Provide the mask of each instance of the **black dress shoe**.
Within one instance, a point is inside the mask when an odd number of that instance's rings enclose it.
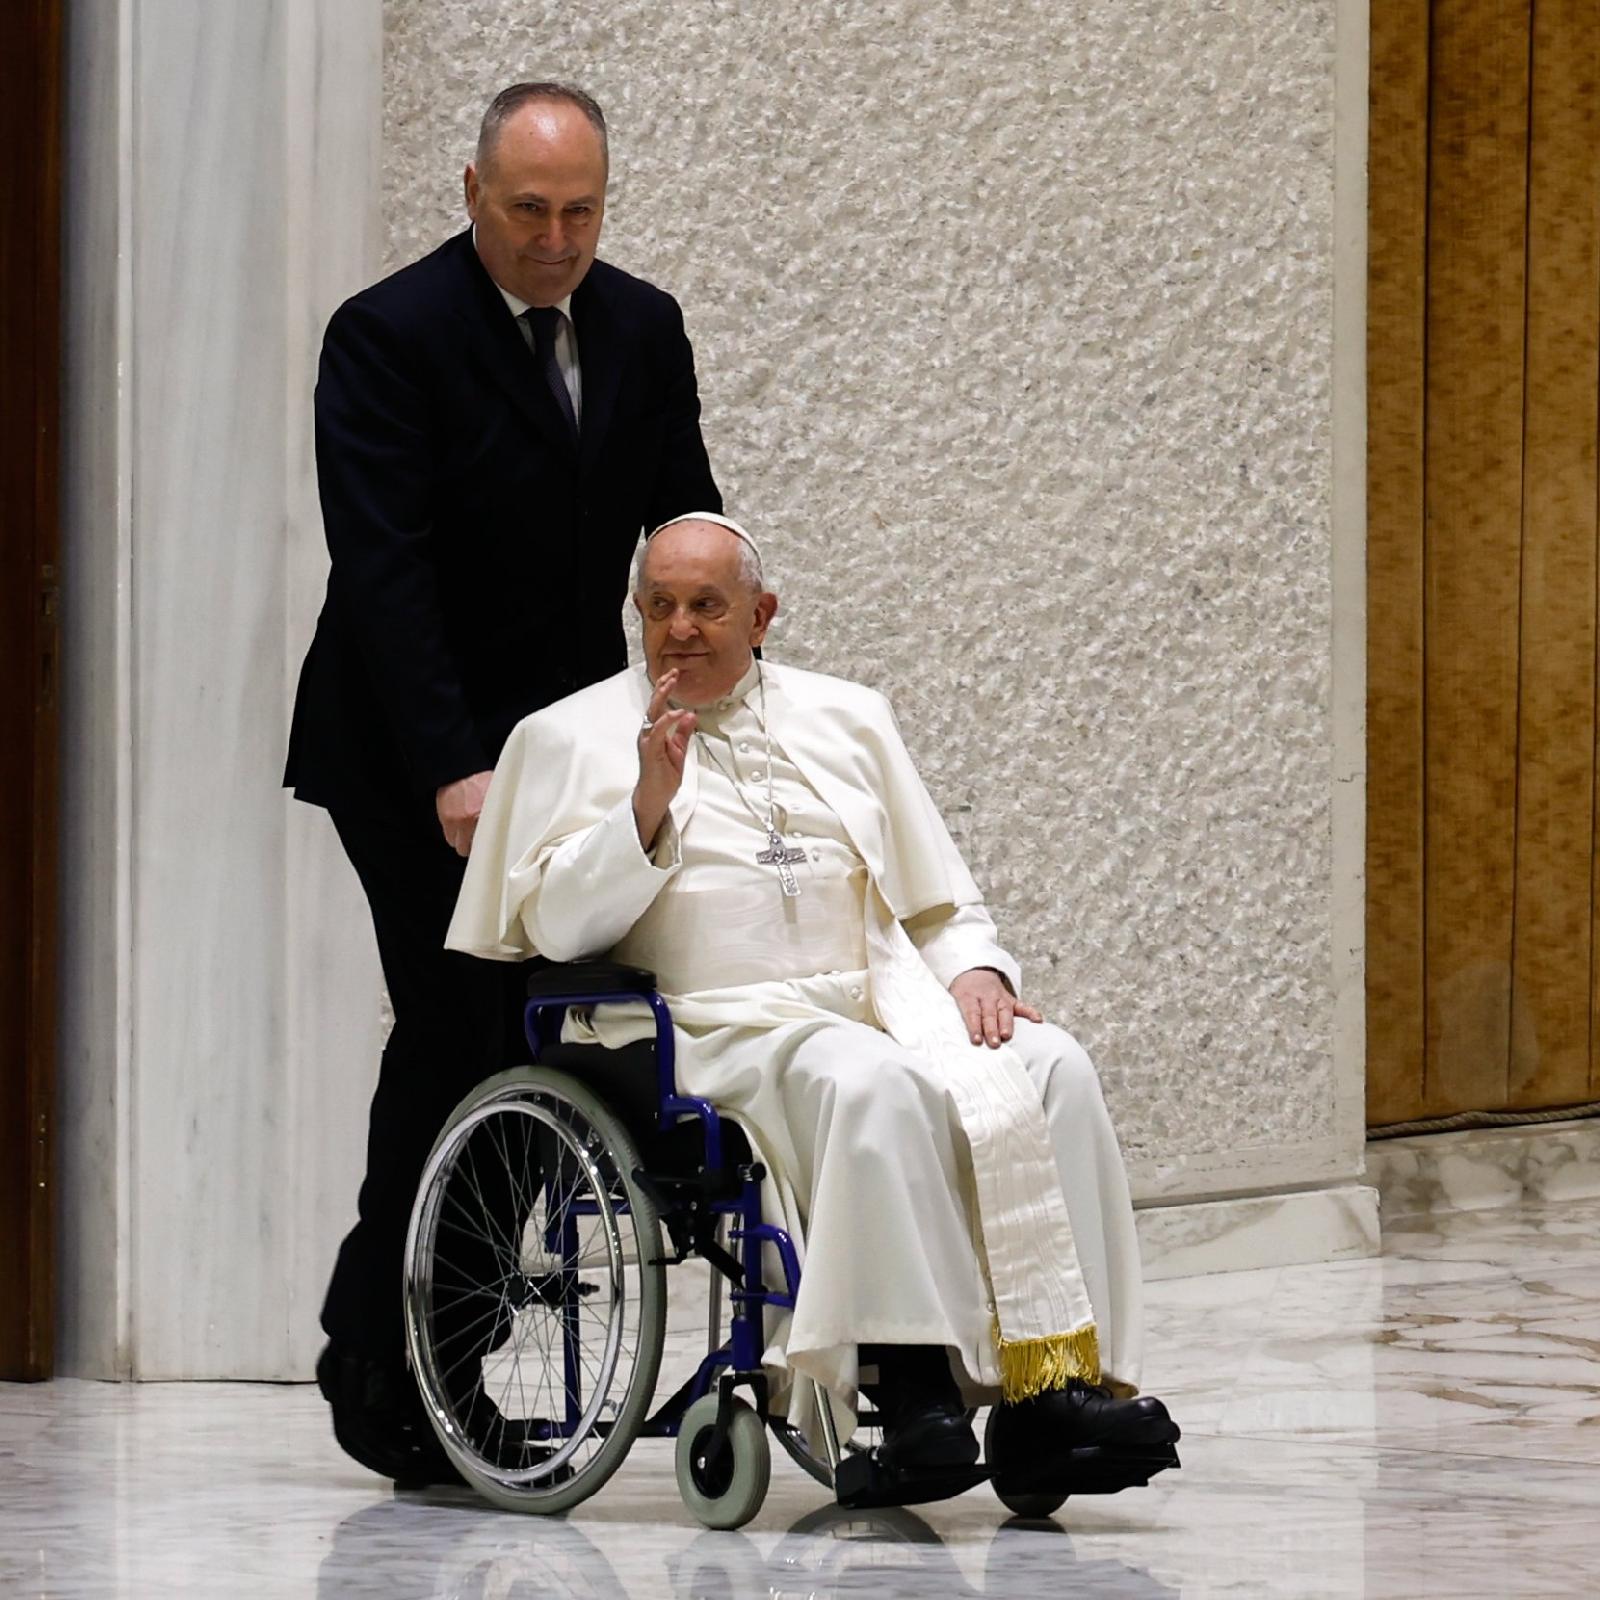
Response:
[[[877,1454],[883,1466],[893,1471],[967,1467],[975,1464],[981,1451],[943,1348],[928,1346],[863,1345],[860,1354],[863,1366],[877,1365],[878,1378],[861,1386],[880,1414],[884,1436]]]
[[[965,1408],[958,1400],[952,1404],[947,1401],[933,1402],[920,1409],[904,1412],[886,1429],[878,1452],[881,1463],[891,1471],[970,1467],[979,1459],[980,1447]]]
[[[1037,1445],[1098,1446],[1171,1445],[1182,1436],[1162,1401],[1150,1395],[1118,1400],[1108,1388],[1073,1379],[1062,1389],[1049,1391],[1016,1405],[1001,1407],[1000,1418],[1004,1433]]]
[[[395,1481],[396,1488],[411,1489],[465,1483],[430,1427],[409,1369],[328,1344],[317,1361],[316,1377],[319,1390],[330,1406],[335,1439],[347,1455],[372,1472]]]
[[[995,1407],[988,1427],[989,1462],[998,1489],[1058,1488],[1078,1492],[1107,1492],[1139,1482],[1179,1463],[1174,1447],[1182,1435],[1163,1403],[1152,1395],[1118,1400],[1109,1389],[1074,1379],[1061,1389],[1050,1391],[1023,1402]]]

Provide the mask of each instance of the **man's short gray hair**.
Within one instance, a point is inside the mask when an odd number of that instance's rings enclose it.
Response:
[[[582,112],[598,135],[604,161],[609,168],[609,150],[606,120],[598,102],[584,90],[572,85],[551,81],[512,84],[498,93],[485,112],[480,128],[474,161],[480,173],[492,160],[496,143],[505,124],[523,106],[537,102],[552,102],[570,104]]]

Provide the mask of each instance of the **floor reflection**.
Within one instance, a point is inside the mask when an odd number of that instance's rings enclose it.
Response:
[[[1080,1558],[1066,1529],[1055,1523],[1012,1519],[999,1525],[981,1551],[981,1577],[976,1584],[932,1525],[906,1509],[851,1511],[829,1506],[807,1513],[776,1538],[704,1530],[653,1561],[609,1559],[602,1533],[559,1518],[519,1519],[462,1506],[418,1505],[396,1500],[365,1507],[340,1523],[318,1573],[317,1600],[388,1592],[404,1573],[408,1593],[440,1600],[655,1600],[666,1594],[673,1600],[841,1600],[845,1597],[916,1595],[948,1600],[990,1600],[1049,1591],[1097,1600],[1175,1600],[1180,1592],[1142,1570],[1112,1559]]]

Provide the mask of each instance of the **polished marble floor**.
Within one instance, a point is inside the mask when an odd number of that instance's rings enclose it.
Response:
[[[45,1597],[469,1597],[473,1600],[743,1600],[747,1597],[1109,1597],[1298,1596],[1337,1597],[1600,1597],[1600,1200],[1391,1222],[1380,1259],[1161,1282],[1150,1289],[1148,1380],[1185,1424],[1184,1469],[1115,1498],[1072,1500],[1051,1524],[1006,1521],[986,1489],[914,1514],[830,1511],[815,1485],[780,1459],[764,1513],[743,1533],[706,1533],[680,1507],[665,1445],[642,1444],[607,1490],[565,1520],[518,1519],[452,1496],[396,1496],[336,1452],[312,1389],[261,1385],[0,1386],[0,1596]]]

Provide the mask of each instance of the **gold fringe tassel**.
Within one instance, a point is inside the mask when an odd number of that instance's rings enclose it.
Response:
[[[1092,1322],[1072,1332],[1009,1342],[1000,1336],[997,1319],[995,1329],[1003,1398],[1006,1403],[1014,1403],[1063,1386],[1073,1377],[1097,1384],[1101,1376],[1097,1331]]]

